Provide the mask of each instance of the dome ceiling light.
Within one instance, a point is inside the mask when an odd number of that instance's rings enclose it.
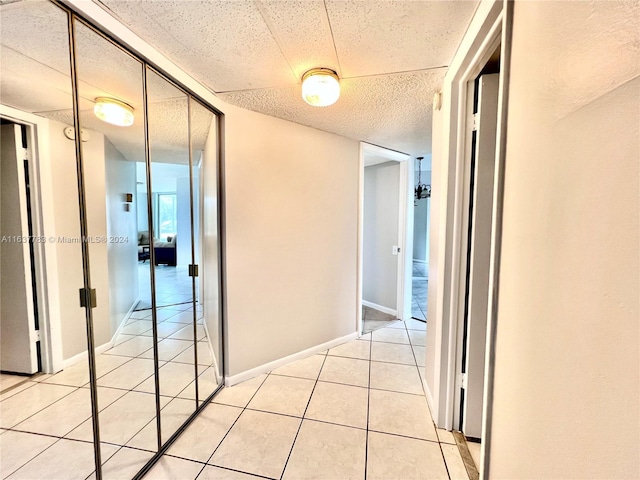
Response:
[[[309,105],[320,107],[328,106],[334,104],[338,99],[340,95],[340,87],[338,75],[335,71],[325,68],[315,68],[306,72],[302,78],[302,97]]]
[[[99,97],[95,99],[94,113],[101,121],[118,126],[127,127],[133,125],[134,121],[134,111],[133,107],[121,101],[106,97]]]

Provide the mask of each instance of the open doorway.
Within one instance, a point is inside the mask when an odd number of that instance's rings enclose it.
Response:
[[[412,255],[406,255],[411,249],[412,240],[407,234],[410,229],[408,214],[410,198],[407,186],[411,184],[411,173],[408,167],[409,156],[402,153],[363,143],[361,149],[360,199],[361,203],[359,233],[360,246],[359,253],[359,282],[358,331],[361,335],[386,326],[397,319],[405,320],[410,318],[411,297],[410,268]]]
[[[431,182],[431,155],[427,157],[417,157],[415,165],[415,182],[413,207],[413,241],[412,280],[411,291],[412,295],[411,310],[411,317],[426,323],[429,258],[429,238]]]

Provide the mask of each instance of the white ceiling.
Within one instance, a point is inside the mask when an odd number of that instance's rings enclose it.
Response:
[[[0,79],[0,99],[4,104],[69,125],[73,125],[71,86],[66,15],[57,7],[46,1],[14,2],[9,3],[0,1],[0,60],[2,68]],[[132,161],[144,161],[144,143],[142,67],[141,63],[82,24],[76,24],[76,44],[81,128],[103,133],[126,158]],[[149,72],[147,85],[149,104],[149,131],[152,162],[188,164],[188,116],[186,95],[154,72]],[[112,97],[123,101],[134,107],[135,125],[126,128],[114,126],[98,120],[93,113],[94,99],[101,96]],[[194,150],[203,149],[214,115],[202,106],[193,104],[191,121],[192,131],[192,143]]]
[[[126,25],[226,101],[242,107],[417,156],[431,153],[431,107],[433,94],[439,90],[445,71],[472,17],[478,1],[384,0],[144,0],[99,0],[101,4]],[[303,73],[312,67],[326,67],[337,71],[342,80],[342,94],[338,102],[331,107],[316,108],[305,105],[300,96],[300,79]]]
[[[356,1],[340,0],[262,0],[104,0],[100,2],[125,24],[226,101],[245,108],[417,156],[431,153],[432,96],[439,90],[447,67],[476,7],[477,1],[377,0]],[[65,15],[50,3],[41,1],[10,3],[0,0],[2,81],[0,85],[3,103],[71,124],[71,102]],[[128,129],[106,126],[91,115],[95,97],[112,96],[133,105],[137,116],[141,113],[141,64],[85,27],[77,27],[80,106],[83,128],[102,130],[127,159],[139,160],[143,136],[141,121]],[[174,161],[182,148],[181,119],[184,115],[184,95],[162,80],[150,87],[150,117],[158,120],[151,130],[158,132],[154,141],[157,161]],[[319,108],[308,106],[300,97],[300,78],[307,69],[320,66],[335,69],[341,77],[342,96],[334,106]],[[204,142],[211,117],[203,117],[197,144]]]

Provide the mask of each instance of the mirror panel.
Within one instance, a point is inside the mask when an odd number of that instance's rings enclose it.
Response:
[[[19,297],[2,292],[0,404],[0,452],[3,475],[17,472],[20,477],[39,478],[44,470],[59,479],[74,474],[86,479],[95,475],[86,314],[79,305],[78,290],[83,287],[82,242],[88,243],[91,286],[97,291],[97,305],[92,309],[102,464],[103,478],[132,478],[222,382],[222,332],[220,308],[220,280],[217,116],[174,84],[82,22],[74,19],[79,128],[83,131],[81,147],[84,170],[87,239],[81,237],[70,55],[69,12],[49,1],[37,1],[0,3],[0,53],[2,64],[0,91],[2,142],[2,190],[0,224],[3,235],[44,237],[42,244],[1,244],[2,286],[7,285],[7,257],[29,261],[43,274],[31,283],[25,275],[24,286],[35,285],[27,325],[31,330],[39,320],[42,341],[20,349],[26,367],[5,372],[7,349],[5,330],[18,331],[9,319],[7,306]],[[8,196],[15,192],[4,185],[10,171],[5,165],[6,152],[13,150],[11,165],[18,180],[23,141],[32,158],[23,173],[22,200],[33,213],[31,231],[27,221],[14,233],[5,210],[20,211],[24,220],[27,209]],[[97,102],[101,97],[125,104],[119,118],[134,120],[128,127],[107,123],[95,114],[114,108],[114,102]],[[5,373],[31,373],[45,369],[46,375],[19,377]],[[190,264],[199,265],[199,277],[188,276]],[[79,460],[65,464],[54,460],[65,455]],[[58,291],[45,292],[44,286],[56,280]],[[149,123],[145,139],[145,86]],[[46,182],[47,191],[40,191],[40,182]]]
[[[196,287],[197,296],[198,362],[199,367],[198,390],[198,402],[205,401],[223,381],[222,372],[222,333],[220,295],[220,257],[218,209],[219,205],[218,182],[218,158],[217,118],[213,113],[198,102],[191,99],[190,109],[191,123],[194,202],[196,206],[196,221],[195,263],[199,265],[199,275]]]
[[[151,196],[152,206],[155,295],[157,309],[158,349],[161,365],[159,371],[159,393],[166,403],[161,412],[162,443],[166,442],[195,410],[196,404],[189,393],[196,371],[193,337],[193,296],[192,281],[188,269],[192,262],[191,253],[192,232],[189,169],[189,124],[187,95],[153,70],[147,67],[148,125],[151,168]]]
[[[121,363],[118,367],[98,378],[99,425],[102,443],[102,462],[109,461],[109,469],[118,463],[121,455],[109,460],[111,445],[134,447],[148,452],[147,460],[158,450],[155,385],[155,370],[152,323],[149,319],[151,312],[144,304],[140,306],[139,277],[148,282],[150,264],[139,255],[140,245],[139,233],[148,229],[147,225],[139,223],[138,206],[135,196],[139,163],[145,161],[145,146],[143,86],[143,66],[141,62],[81,22],[74,20],[75,32],[77,85],[80,101],[79,118],[84,137],[82,144],[91,282],[97,293],[97,304],[93,311],[95,345],[98,350],[97,361]],[[142,455],[137,464],[138,470],[147,462]]]
[[[67,466],[53,460],[71,453],[77,461],[75,475],[89,477],[95,468],[87,344],[86,311],[79,306],[78,291],[84,285],[75,141],[67,136],[66,129],[74,127],[70,54],[67,12],[50,2],[35,1],[0,4],[0,56],[1,60],[0,91],[2,140],[2,176],[0,227],[3,236],[27,239],[18,243],[10,240],[0,244],[0,258],[2,278],[0,364],[2,371],[0,389],[0,428],[5,429],[0,437],[0,461],[3,477],[13,474],[20,478],[41,478],[43,471],[55,478],[68,477]],[[98,376],[120,366],[120,360],[97,363]],[[40,341],[27,339],[27,346],[21,344],[22,336],[40,330]],[[86,443],[69,440],[81,434]],[[12,272],[19,262],[23,273]],[[28,376],[37,371],[48,372],[37,376]],[[19,350],[11,349],[12,344],[21,346]]]

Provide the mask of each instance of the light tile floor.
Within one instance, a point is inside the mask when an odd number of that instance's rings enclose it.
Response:
[[[309,479],[382,479],[386,480],[435,479],[468,479],[452,433],[434,428],[423,390],[420,364],[424,365],[426,324],[412,319],[406,323],[399,321],[356,340],[284,366],[235,386],[223,389],[194,421],[147,475],[145,479],[245,479],[265,478],[290,480]]]
[[[88,369],[87,362],[80,362],[54,375],[41,375],[29,377],[1,374],[0,382],[0,478],[23,479],[86,479],[94,476],[93,440]],[[155,384],[153,374],[152,324],[149,310],[135,311],[127,321],[113,348],[96,357],[104,478],[129,479],[150,459],[157,447],[155,419]],[[158,309],[161,412],[164,441],[195,411],[194,367],[193,334],[193,310],[188,303]],[[203,326],[197,328],[200,399],[209,396],[217,386],[215,369]],[[202,314],[197,311],[198,324],[202,322]]]
[[[412,317],[424,321],[426,320],[427,306],[428,273],[427,266],[423,263],[417,262],[413,261],[412,284]]]
[[[362,331],[365,334],[374,330],[385,327],[398,320],[395,316],[390,315],[369,307],[363,305],[362,320],[363,318]]]

